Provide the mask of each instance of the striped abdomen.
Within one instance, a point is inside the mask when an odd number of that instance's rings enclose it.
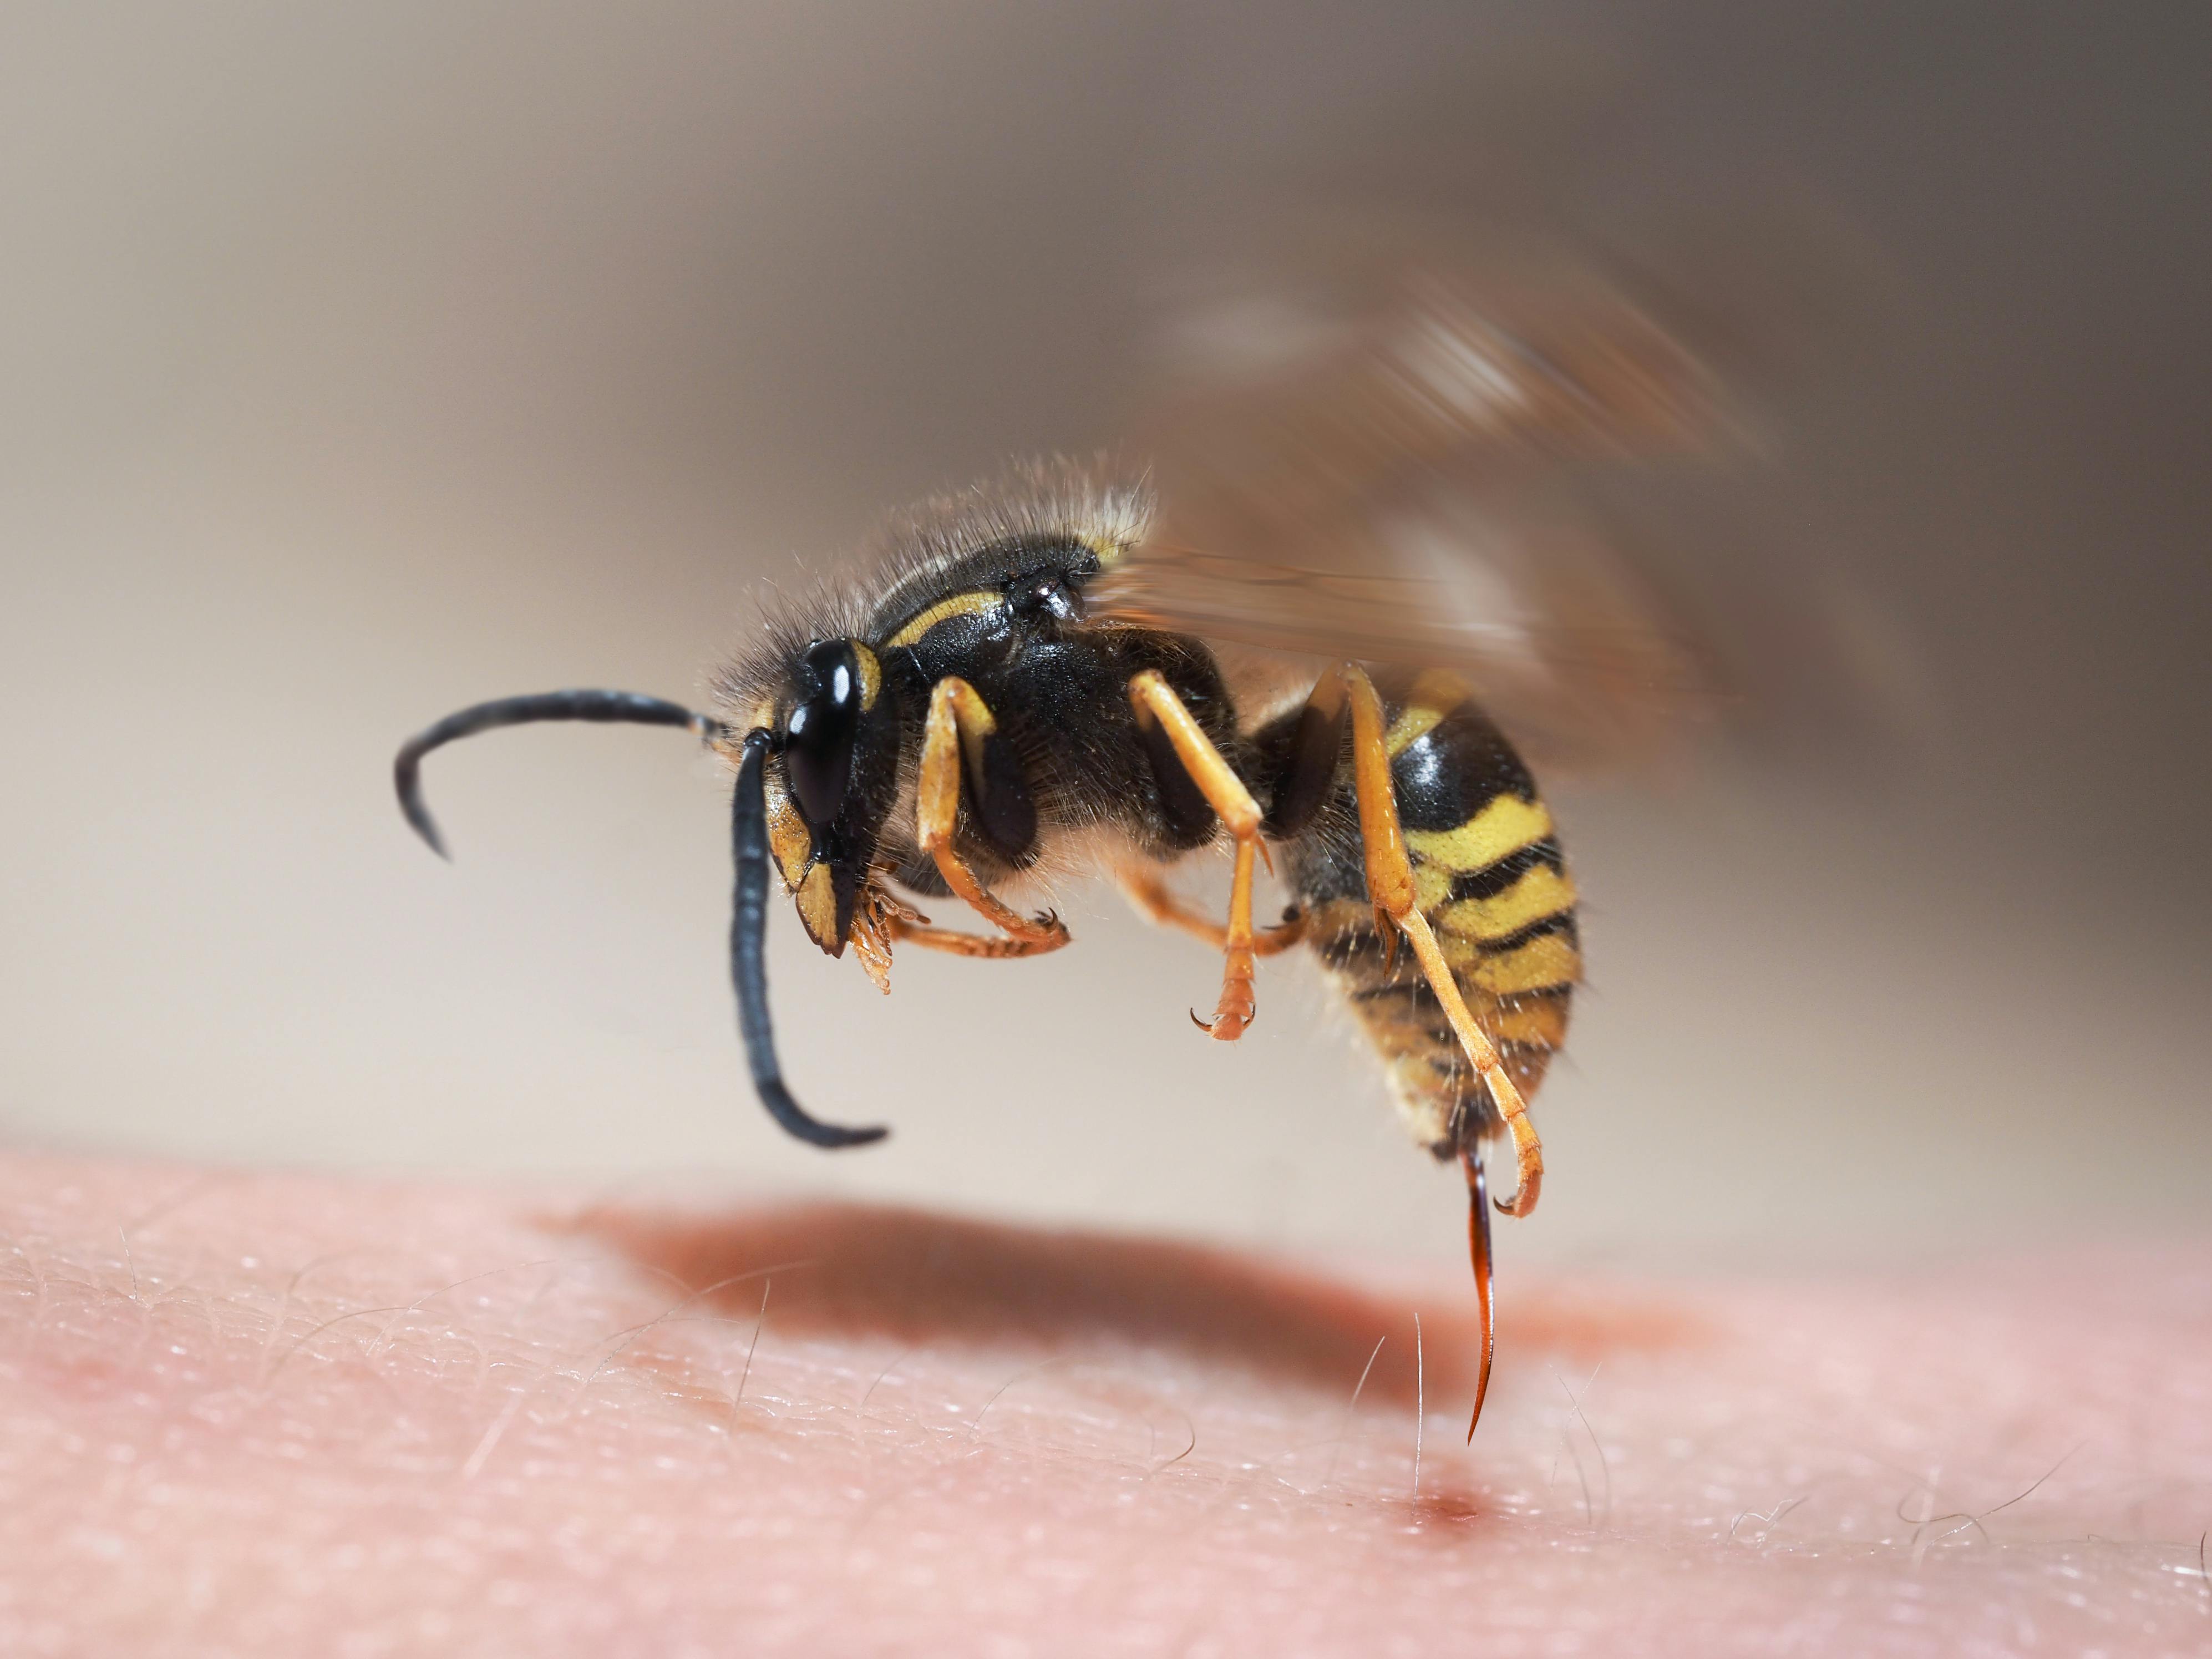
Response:
[[[1533,1096],[1566,1031],[1572,988],[1581,975],[1574,893],[1549,814],[1522,761],[1455,679],[1431,672],[1407,685],[1383,684],[1395,792],[1416,880],[1417,902],[1434,929],[1472,1014],[1494,1042],[1524,1097]],[[1292,860],[1292,882],[1315,919],[1309,936],[1387,1063],[1399,1107],[1415,1138],[1442,1158],[1499,1127],[1487,1089],[1472,1072],[1437,999],[1406,948],[1389,965],[1367,896],[1349,769],[1328,811]]]

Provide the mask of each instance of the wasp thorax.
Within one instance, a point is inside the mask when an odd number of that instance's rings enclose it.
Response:
[[[793,794],[810,828],[819,831],[837,817],[850,782],[858,728],[864,704],[864,685],[858,653],[850,641],[824,641],[811,644],[803,654],[798,680],[804,695],[787,714],[784,734],[784,763]]]

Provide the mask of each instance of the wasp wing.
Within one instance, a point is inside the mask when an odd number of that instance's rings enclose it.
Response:
[[[1103,614],[1266,650],[1453,668],[1533,757],[1583,770],[1640,758],[1744,695],[1690,575],[1698,561],[1666,537],[1650,497],[1670,478],[1748,457],[1753,437],[1714,349],[1695,344],[1628,282],[1558,253],[1481,259],[1434,238],[1364,234],[1311,243],[1174,304],[1159,390],[1140,425],[1161,507],[1152,532],[1093,592]]]

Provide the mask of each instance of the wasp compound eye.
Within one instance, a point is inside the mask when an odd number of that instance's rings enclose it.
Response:
[[[838,817],[851,775],[858,726],[864,702],[862,677],[856,654],[849,641],[821,641],[808,647],[802,660],[812,686],[810,694],[792,708],[786,724],[784,761],[793,793],[809,827],[819,831]]]

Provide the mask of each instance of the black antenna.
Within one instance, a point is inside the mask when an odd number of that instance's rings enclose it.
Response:
[[[809,1115],[793,1097],[783,1081],[775,1049],[767,992],[764,952],[769,869],[763,757],[772,740],[769,732],[757,728],[746,735],[732,805],[732,845],[735,872],[733,912],[730,939],[732,975],[738,1000],[739,1024],[756,1090],[765,1109],[785,1130],[799,1139],[827,1149],[863,1145],[883,1139],[889,1131],[882,1127],[852,1128],[823,1123]]]
[[[515,696],[478,704],[447,716],[405,743],[394,760],[394,782],[401,810],[408,823],[434,851],[450,860],[451,855],[422,795],[418,769],[422,757],[436,748],[483,731],[541,721],[578,721],[639,724],[690,727],[705,738],[726,732],[720,722],[668,701],[634,692],[603,690],[570,690]]]
[[[764,729],[748,733],[733,804],[732,837],[736,871],[731,958],[742,1032],[756,1090],[770,1115],[787,1133],[814,1146],[832,1148],[867,1144],[888,1134],[884,1127],[849,1128],[823,1123],[806,1114],[785,1086],[775,1054],[766,988],[764,947],[769,872],[763,756],[772,739]],[[645,694],[609,690],[572,690],[510,697],[476,705],[447,716],[406,742],[394,761],[394,785],[404,817],[424,842],[442,857],[451,858],[422,794],[419,763],[428,752],[458,739],[501,727],[545,721],[624,723],[686,727],[709,739],[729,737],[731,729],[712,717]]]

